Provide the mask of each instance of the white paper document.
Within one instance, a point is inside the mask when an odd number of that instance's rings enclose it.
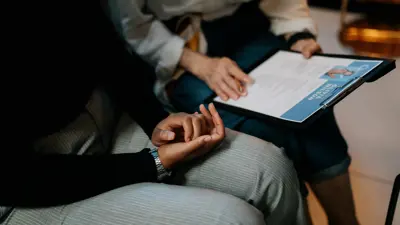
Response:
[[[347,87],[353,84],[382,62],[377,60],[357,60],[341,58],[318,56],[314,56],[309,59],[304,59],[301,54],[287,51],[279,51],[248,74],[256,81],[253,85],[247,87],[248,95],[237,100],[232,100],[224,101],[217,96],[214,101],[236,107],[282,119],[301,123],[320,109],[328,101],[341,93]]]

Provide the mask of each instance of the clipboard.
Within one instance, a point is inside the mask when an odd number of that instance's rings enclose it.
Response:
[[[371,57],[336,54],[313,54],[316,56],[330,57],[357,60],[378,60],[382,62],[366,74],[364,76],[351,80],[345,84],[339,95],[333,94],[328,98],[323,101],[323,107],[302,122],[301,123],[283,119],[253,111],[223,103],[213,100],[217,97],[214,93],[206,102],[212,102],[217,106],[231,111],[238,114],[263,120],[292,128],[303,129],[308,127],[325,113],[332,109],[338,103],[363,84],[373,82],[384,76],[391,71],[396,68],[395,61],[394,59],[379,58]],[[278,51],[295,52],[290,50],[280,49],[275,49],[247,68],[242,68],[243,72],[249,73],[255,69],[261,64],[277,53]]]

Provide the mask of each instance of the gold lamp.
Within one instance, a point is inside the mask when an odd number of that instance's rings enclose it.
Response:
[[[342,44],[351,48],[358,54],[367,56],[378,57],[400,57],[400,15],[395,15],[397,16],[389,15],[386,19],[384,16],[374,17],[366,17],[352,21],[349,23],[346,22],[346,18],[349,0],[342,0],[341,11],[341,29],[339,35],[340,40]],[[363,2],[369,2],[389,4],[393,4],[397,5],[400,4],[400,0],[363,0]],[[392,16],[392,18],[388,17]]]

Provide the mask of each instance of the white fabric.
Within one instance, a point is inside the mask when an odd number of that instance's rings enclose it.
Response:
[[[164,104],[168,103],[164,90],[165,85],[171,80],[179,62],[183,49],[184,45],[187,40],[172,33],[167,29],[161,21],[170,19],[176,16],[190,15],[194,15],[206,20],[213,20],[234,13],[241,4],[252,0],[116,0],[116,5],[109,5],[112,9],[113,14],[111,16],[115,23],[135,52],[154,67],[158,78],[155,88],[156,94]],[[315,34],[317,33],[316,27],[309,14],[309,9],[306,0],[261,0],[260,5],[261,10],[271,19],[271,31],[277,35],[307,30]],[[193,26],[198,26],[199,20],[195,20]],[[190,39],[190,34],[185,36]]]

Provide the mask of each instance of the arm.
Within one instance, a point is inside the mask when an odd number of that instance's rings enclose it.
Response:
[[[152,133],[157,124],[170,115],[164,110],[163,106],[157,99],[152,90],[153,90],[152,81],[148,75],[152,73],[150,67],[147,66],[145,62],[135,55],[131,54],[122,47],[117,44],[113,49],[114,53],[110,55],[115,57],[112,59],[114,66],[113,76],[107,77],[104,83],[120,107],[129,114],[132,119],[137,122],[148,136],[150,138],[152,137]],[[134,73],[135,79],[131,78]]]
[[[205,64],[204,61],[209,61],[209,57],[206,56],[200,53],[193,51],[190,49],[185,47],[184,49],[183,47],[182,57],[180,58],[179,65],[186,70],[197,76],[201,79],[205,79],[199,74],[201,74]]]
[[[102,36],[109,36],[109,40],[110,44],[103,47],[101,51],[105,54],[103,64],[108,66],[103,70],[108,70],[111,76],[107,76],[101,77],[101,82],[115,99],[118,105],[126,111],[134,121],[136,121],[150,138],[154,129],[158,123],[170,115],[164,109],[161,103],[158,101],[153,92],[153,82],[149,75],[153,73],[152,69],[139,57],[135,54],[132,54],[126,46],[126,42],[121,38],[116,29],[109,21],[116,21],[112,17],[117,13],[111,13],[111,19],[103,22],[110,26],[108,32]],[[132,74],[135,76],[132,80]]]
[[[143,13],[142,10],[144,7],[144,2],[140,0],[117,0],[117,6],[111,6],[119,8],[119,21],[123,21],[120,23],[113,18],[114,23],[121,28],[124,37],[138,55],[154,67],[158,78],[162,80],[166,80],[170,79],[178,64],[185,42],[182,38],[170,32],[161,21],[157,20],[153,15]],[[117,10],[112,10],[116,15]]]
[[[276,1],[262,0],[260,4],[260,8],[264,13],[267,16],[271,18],[271,28],[272,32],[276,35],[282,35],[287,34],[286,39],[290,38],[290,35],[295,33],[304,31],[306,30],[310,32],[315,35],[317,34],[317,30],[316,26],[311,17],[309,13],[309,8],[306,0],[282,0]]]
[[[123,77],[126,79],[119,79],[113,84],[111,88],[118,103],[129,115],[133,120],[137,122],[151,140],[153,130],[159,122],[168,117],[169,113],[165,111],[161,103],[157,99],[152,91],[151,83],[146,76],[142,74],[141,70],[132,71],[138,76],[134,81],[135,82],[132,86],[131,78],[127,76]]]
[[[146,151],[144,150],[138,153],[129,154],[86,156],[70,155],[11,154],[4,154],[0,155],[2,170],[1,178],[3,182],[0,186],[0,205],[5,206],[28,207],[37,207],[48,206],[71,203],[80,200],[129,184],[141,182],[149,182],[156,181],[157,173],[153,157]]]

